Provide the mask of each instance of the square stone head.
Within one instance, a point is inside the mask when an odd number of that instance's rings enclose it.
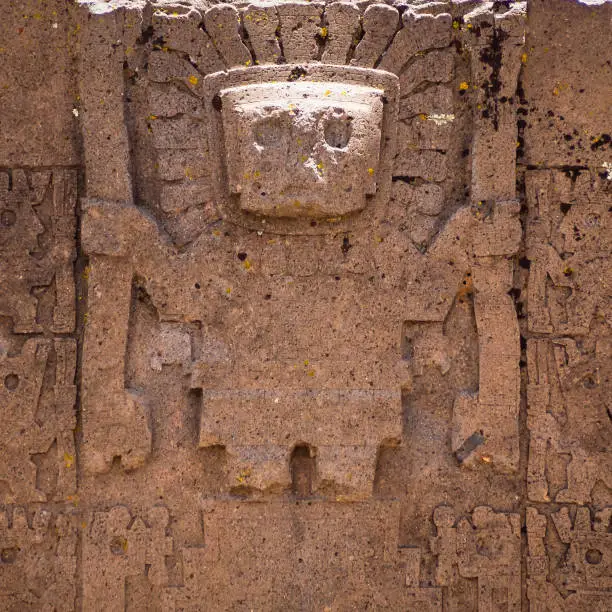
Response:
[[[345,215],[365,209],[369,197],[376,192],[377,175],[379,171],[384,99],[384,90],[376,87],[342,83],[297,81],[260,83],[227,88],[219,92],[223,128],[226,166],[230,193],[238,196],[240,210],[270,217],[296,218],[301,217],[315,218]]]

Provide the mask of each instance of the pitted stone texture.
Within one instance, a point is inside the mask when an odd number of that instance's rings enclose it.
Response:
[[[83,595],[83,608],[94,611],[107,610],[117,612],[127,609],[152,609],[166,609],[166,593],[169,581],[166,559],[173,554],[173,538],[168,536],[170,516],[167,507],[160,505],[151,508],[144,516],[133,516],[126,506],[115,506],[107,512],[94,512],[85,530],[82,561],[85,572]]]
[[[471,52],[471,81],[476,90],[476,106],[474,110],[475,129],[472,144],[472,163],[471,196],[474,202],[487,199],[512,199],[516,197],[516,153],[518,136],[516,113],[518,102],[516,98],[517,84],[524,50],[525,38],[526,3],[517,2],[511,5],[508,11],[499,13],[485,3],[466,15],[465,20],[469,27],[465,34],[465,42]]]
[[[0,114],[0,168],[29,167],[73,166],[80,163],[78,139],[79,119],[74,114],[80,107],[74,69],[78,32],[74,20],[75,3],[58,0],[49,0],[42,3],[37,0],[24,0],[3,4],[3,17],[0,27],[2,69],[0,73],[0,87],[3,110]]]
[[[309,2],[289,2],[277,4],[277,9],[280,21],[280,34],[283,44],[284,59],[289,63],[307,62],[317,59],[319,51],[318,38],[321,34],[322,18],[324,7],[323,3]]]
[[[364,12],[362,19],[362,25],[364,32],[363,36],[356,48],[354,56],[350,63],[360,66],[373,68],[391,40],[399,24],[399,14],[395,8],[384,4],[371,4]]]
[[[220,4],[210,8],[204,15],[204,21],[207,31],[228,68],[246,65],[250,65],[252,61],[251,55],[247,47],[243,44],[239,30],[240,22],[240,17],[236,8],[228,4]]]
[[[46,331],[69,333],[73,331],[75,324],[75,290],[73,270],[73,263],[76,257],[75,239],[76,231],[76,172],[71,170],[31,171],[15,169],[8,172],[0,172],[0,315],[11,317],[14,333],[32,333]],[[52,300],[52,317],[41,317],[40,304],[43,300]]]
[[[612,510],[610,506],[594,511],[586,507],[564,507],[558,510],[546,509],[543,513],[534,507],[527,507],[528,570],[527,583],[527,595],[530,605],[546,611],[558,610],[567,611],[574,609],[603,611],[608,609],[612,603],[610,591],[610,567],[612,551],[612,542],[610,533]],[[563,545],[561,550],[546,539],[547,532],[555,534]],[[572,591],[564,598],[556,584]],[[565,564],[560,562],[561,555],[566,558]]]
[[[333,2],[326,9],[325,16],[327,24],[326,35],[326,45],[322,57],[322,61],[326,63],[333,63],[342,64],[347,63],[351,49],[355,44],[360,28],[360,13],[358,8],[353,4],[346,2]]]
[[[353,498],[369,497],[371,491],[380,444],[395,445],[401,437],[401,420],[397,407],[400,403],[399,391],[337,391],[333,390],[292,392],[288,391],[204,391],[200,427],[200,446],[224,445],[231,457],[228,477],[233,486],[251,487],[262,490],[280,486],[289,487],[291,483],[290,459],[293,449],[304,440],[312,449],[315,472],[312,493],[331,482],[336,482],[340,490],[350,491]]]
[[[420,549],[410,549],[411,554],[398,548],[396,525],[399,516],[397,504],[385,502],[343,504],[314,502],[289,505],[270,503],[228,503],[211,503],[204,508],[205,547],[186,549],[182,553],[186,577],[185,586],[177,590],[175,604],[178,609],[196,610],[203,600],[212,609],[230,609],[242,601],[254,608],[261,606],[318,609],[362,609],[372,605],[388,608],[410,608],[412,604],[431,612],[442,609],[440,589],[422,587],[420,581]]]
[[[418,56],[400,73],[400,89],[403,96],[408,94],[425,82],[438,83],[447,83],[452,79],[454,71],[454,56],[452,51],[448,50],[434,50],[422,56]]]
[[[413,15],[409,10],[402,15],[403,27],[396,35],[381,61],[379,67],[399,75],[411,56],[429,49],[445,47],[450,44],[452,32],[452,22],[450,14],[430,15]]]
[[[609,269],[603,264],[611,249],[610,228],[610,209],[612,196],[608,180],[586,170],[576,170],[575,179],[560,170],[527,171],[526,178],[526,193],[529,210],[526,242],[528,258],[531,262],[529,269],[528,294],[529,329],[536,333],[554,333],[558,335],[587,335],[596,319],[601,318],[609,324],[611,320],[612,278]]]
[[[77,205],[76,170],[57,169],[37,171],[15,169],[0,173],[0,312],[2,324],[2,341],[0,345],[0,402],[6,435],[0,442],[0,503],[7,504],[62,500],[74,494],[76,489],[76,455],[74,435],[76,424],[76,391],[75,382],[77,353],[76,340],[65,336],[75,330],[76,306],[74,263],[76,256]]]
[[[252,4],[248,6],[243,15],[243,23],[255,56],[255,64],[276,63],[281,56],[281,50],[277,34],[280,23],[276,5],[264,5]]]
[[[68,612],[75,610],[77,587],[77,516],[69,513],[38,508],[33,511],[28,507],[16,506],[0,512],[0,605],[3,610],[56,610],[60,612]]]
[[[610,82],[612,78],[612,68],[607,51],[612,44],[612,32],[609,25],[612,14],[611,2],[567,3],[563,0],[553,0],[546,3],[530,3],[527,48],[523,70],[521,105],[525,108],[524,150],[519,160],[526,164],[543,164],[550,167],[563,166],[590,166],[602,173],[604,164],[612,161],[612,132],[609,119]],[[562,20],[556,19],[561,10],[563,15]]]
[[[519,515],[496,512],[491,507],[478,507],[473,510],[470,519],[464,517],[457,520],[451,507],[439,506],[434,510],[433,521],[436,526],[437,535],[431,539],[432,552],[438,557],[437,570],[437,582],[449,588],[448,603],[455,608],[461,600],[455,599],[459,591],[457,583],[463,578],[477,579],[478,585],[476,606],[478,610],[487,610],[499,605],[506,610],[516,612],[521,611],[521,531]]]
[[[85,364],[82,404],[84,408],[82,449],[84,470],[91,473],[101,473],[111,469],[113,461],[118,457],[124,469],[134,469],[142,465],[150,452],[151,436],[145,405],[137,392],[124,388],[125,356],[128,328],[115,324],[129,316],[132,281],[132,269],[124,262],[117,262],[110,258],[92,257],[90,261],[88,317],[84,342],[89,354]],[[104,362],[104,375],[100,378],[97,363]]]

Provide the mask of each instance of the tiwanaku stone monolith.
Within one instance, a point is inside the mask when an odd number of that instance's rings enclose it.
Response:
[[[612,3],[601,0],[318,2],[283,0],[219,3],[202,0],[24,0],[5,3],[0,30],[0,554],[0,610],[53,612],[232,611],[606,612],[612,609],[612,142]]]

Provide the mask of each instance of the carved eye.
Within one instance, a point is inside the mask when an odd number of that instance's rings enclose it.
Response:
[[[16,390],[19,384],[19,378],[16,374],[12,373],[7,375],[4,379],[4,385],[8,390],[12,391]]]
[[[12,564],[16,562],[18,553],[18,548],[14,547],[5,548],[0,551],[0,563],[5,564]]]
[[[586,562],[592,565],[597,565],[601,563],[603,556],[601,551],[593,548],[586,551],[585,558]]]
[[[324,134],[326,143],[331,147],[337,149],[343,149],[347,146],[351,136],[352,130],[351,118],[344,115],[340,116],[335,116],[329,119],[325,126],[325,130]]]
[[[255,142],[260,146],[269,148],[272,147],[277,146],[281,138],[282,128],[280,119],[276,117],[269,117],[257,122],[253,129]]]
[[[14,211],[8,209],[4,209],[0,214],[0,224],[4,227],[12,227],[16,222],[16,215]]]
[[[110,545],[110,550],[113,555],[119,556],[123,556],[126,554],[128,547],[128,543],[126,539],[120,536],[116,536],[111,540]]]

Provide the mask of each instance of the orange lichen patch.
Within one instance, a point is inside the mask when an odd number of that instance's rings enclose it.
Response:
[[[127,553],[128,549],[128,541],[125,537],[117,536],[111,540],[110,546],[111,550],[114,554],[123,554]]]
[[[192,75],[190,76],[189,76],[188,80],[191,85],[195,86],[198,84],[199,80],[197,76],[193,75]]]
[[[459,88],[460,91],[465,91],[469,89],[469,84],[466,82],[464,81],[460,83]]]
[[[472,297],[473,293],[473,280],[471,272],[467,272],[456,294],[456,298],[459,303],[463,303],[467,300]]]
[[[236,480],[239,484],[244,484],[250,475],[251,475],[252,471],[250,468],[245,468],[237,475]]]

